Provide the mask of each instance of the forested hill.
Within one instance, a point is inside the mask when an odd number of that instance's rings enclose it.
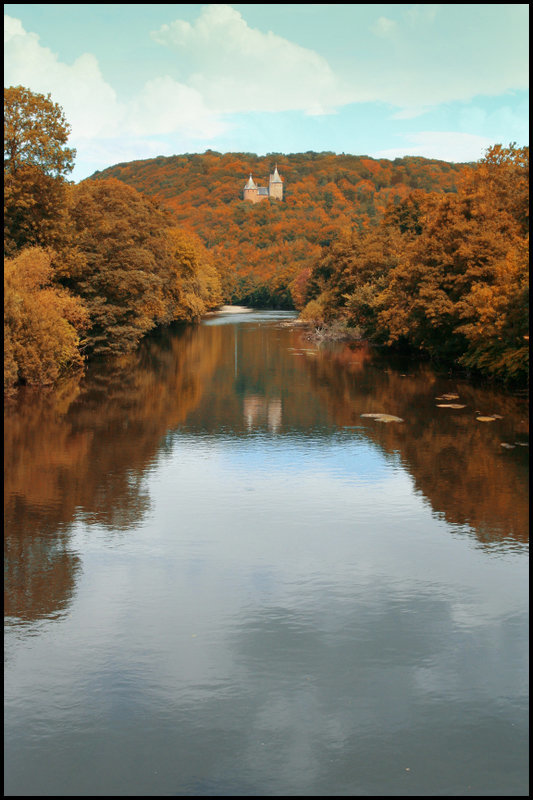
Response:
[[[180,225],[197,233],[212,253],[223,279],[226,301],[291,307],[298,300],[297,276],[314,264],[323,251],[342,231],[369,228],[380,220],[387,206],[400,203],[413,191],[454,193],[463,165],[415,157],[376,160],[365,156],[310,152],[288,155],[273,153],[263,157],[248,153],[221,153],[208,151],[204,154],[188,154],[121,163],[94,174],[91,179],[115,178],[158,200],[171,209]],[[284,184],[283,202],[268,199],[254,205],[243,200],[243,187],[251,172],[257,185],[266,186],[276,163]]]

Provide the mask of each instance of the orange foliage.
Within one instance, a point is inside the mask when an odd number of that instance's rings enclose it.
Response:
[[[78,348],[80,343],[79,335],[88,325],[88,312],[81,300],[60,287],[52,285],[52,271],[50,254],[40,248],[31,248],[21,252],[16,258],[6,260],[4,266],[4,387],[8,388],[17,383],[38,384],[53,383],[67,368],[80,367],[83,361]]]
[[[371,227],[382,215],[387,204],[399,202],[414,189],[454,192],[461,166],[418,158],[397,159],[393,162],[333,153],[273,154],[261,157],[246,153],[220,153],[208,151],[202,155],[185,155],[121,164],[95,174],[94,179],[114,177],[159,200],[172,211],[180,225],[197,233],[212,253],[217,266],[222,273],[225,300],[233,302],[290,307],[301,304],[301,296],[292,294],[291,287],[299,272],[310,268],[323,247],[334,241],[342,229]],[[276,164],[284,181],[284,201],[266,200],[255,205],[244,202],[242,192],[245,181],[250,173],[263,185]]]
[[[304,311],[306,318],[328,323],[338,318],[363,330],[366,335],[382,343],[407,345],[436,359],[473,368],[493,377],[522,383],[528,378],[528,260],[529,246],[527,226],[528,149],[503,148],[499,145],[491,149],[476,168],[465,170],[458,193],[437,194],[415,189],[402,203],[390,205],[379,225],[340,237],[324,253],[305,280],[296,283],[300,296],[304,293],[309,304]]]

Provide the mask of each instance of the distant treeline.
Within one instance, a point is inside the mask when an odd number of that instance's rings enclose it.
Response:
[[[273,154],[262,158],[246,153],[186,155],[120,164],[92,176],[98,180],[113,176],[153,196],[173,210],[177,219],[200,236],[222,272],[225,296],[229,301],[267,306],[297,307],[306,319],[321,327],[335,323],[375,342],[415,350],[445,364],[459,365],[481,374],[523,385],[528,376],[528,228],[529,148],[496,145],[477,164],[454,164],[413,157],[390,160],[329,153]],[[284,201],[266,200],[255,205],[242,201],[242,187],[250,171],[260,184],[276,165],[285,182]]]
[[[91,176],[99,180],[114,177],[157,199],[173,212],[177,222],[198,235],[212,255],[222,276],[224,293],[228,302],[291,308],[299,301],[294,294],[294,281],[302,270],[311,267],[326,248],[345,230],[363,232],[377,223],[390,205],[400,204],[413,191],[455,193],[463,166],[414,157],[391,160],[360,156],[310,152],[286,155],[275,152],[262,158],[250,153],[221,153],[208,151],[204,154],[188,154],[119,164]],[[243,201],[243,187],[251,172],[259,185],[265,185],[276,164],[284,182],[284,201],[266,200],[255,205]]]

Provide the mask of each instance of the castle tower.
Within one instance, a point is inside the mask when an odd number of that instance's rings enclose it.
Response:
[[[255,203],[259,201],[258,192],[258,188],[253,179],[251,173],[249,179],[244,188],[244,199]]]
[[[283,183],[278,171],[276,163],[274,173],[270,174],[269,181],[269,196],[274,199],[283,200]]]

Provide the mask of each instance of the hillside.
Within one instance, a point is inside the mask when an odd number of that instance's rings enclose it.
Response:
[[[221,153],[208,151],[204,154],[188,154],[117,164],[90,177],[95,180],[113,177],[158,200],[175,214],[180,226],[195,232],[210,250],[222,275],[225,297],[227,301],[288,307],[301,305],[296,277],[304,275],[322,254],[322,247],[329,245],[344,229],[367,229],[379,221],[388,205],[402,202],[413,190],[454,193],[463,165],[415,157],[391,160],[330,153],[269,154],[263,157],[248,153]],[[254,205],[243,200],[243,187],[251,172],[257,184],[265,185],[276,164],[284,182],[283,202],[267,199]]]

